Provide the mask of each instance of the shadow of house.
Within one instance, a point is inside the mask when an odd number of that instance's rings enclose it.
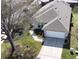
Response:
[[[72,8],[72,9],[76,6],[78,6],[78,3],[69,3]]]

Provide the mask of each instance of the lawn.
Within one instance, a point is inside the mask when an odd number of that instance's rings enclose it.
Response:
[[[34,56],[35,57],[39,52],[41,48],[41,43],[33,40],[33,39],[30,35],[29,33],[25,32],[23,35],[15,39],[14,41],[17,46],[12,59],[21,59],[29,58],[29,56]],[[1,49],[1,56],[2,58],[0,59],[9,59],[7,57],[9,56],[11,48],[9,42],[6,42],[2,44]],[[20,55],[24,54],[22,58],[17,57],[19,58],[17,58],[16,55],[18,54]],[[27,47],[28,47],[28,48],[27,49]],[[30,49],[30,50],[29,51],[29,49]]]
[[[74,48],[74,50],[78,50],[78,31],[77,33],[78,29],[78,6],[75,6],[72,10],[73,18],[72,19],[73,27],[71,27],[71,31],[70,42],[70,49],[71,47]],[[62,57],[62,59],[76,59],[77,54],[76,56],[75,51],[73,56],[72,54],[71,56],[70,51],[70,50],[65,48],[63,48]]]

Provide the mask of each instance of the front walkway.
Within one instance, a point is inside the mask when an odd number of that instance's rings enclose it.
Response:
[[[45,38],[39,37],[36,35],[34,33],[31,29],[29,32],[31,36],[32,34],[33,39],[36,41],[43,42],[43,39]]]
[[[61,59],[62,49],[64,42],[65,39],[53,38],[45,38],[45,41],[43,46],[42,47],[40,52],[36,58],[37,59]]]

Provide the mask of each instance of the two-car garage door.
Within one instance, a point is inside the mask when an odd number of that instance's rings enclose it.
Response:
[[[49,31],[45,31],[44,33],[46,37],[52,37],[61,38],[65,38],[66,37],[66,33],[64,32],[59,32]]]

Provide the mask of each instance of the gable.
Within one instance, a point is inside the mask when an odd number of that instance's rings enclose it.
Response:
[[[67,32],[66,28],[63,26],[61,22],[57,19],[58,20],[56,20],[50,24],[46,27],[44,28],[45,32],[46,30],[50,31],[63,32]]]

